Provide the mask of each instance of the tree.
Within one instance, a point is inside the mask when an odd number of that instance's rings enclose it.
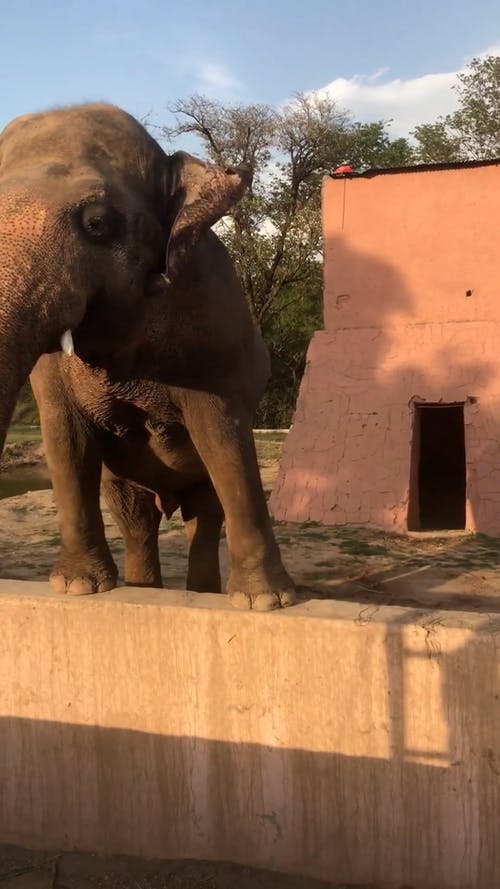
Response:
[[[418,146],[416,153],[419,162],[427,164],[442,163],[450,163],[460,160],[461,156],[459,138],[451,134],[445,120],[441,119],[433,124],[424,124],[416,127],[413,133]]]
[[[353,123],[349,135],[349,142],[348,153],[349,163],[356,169],[365,168],[397,168],[409,166],[414,163],[414,150],[405,138],[391,139],[387,129],[388,122],[379,121],[371,123]]]
[[[433,124],[425,124],[416,128],[413,134],[417,142],[417,157],[422,162],[442,162],[491,159],[500,156],[500,56],[490,56],[473,59],[468,68],[457,76],[457,82],[454,88],[458,101],[457,111],[439,119]]]
[[[219,227],[219,232],[230,252],[242,282],[249,308],[256,323],[260,324],[271,353],[274,380],[260,408],[259,422],[266,425],[289,422],[303,370],[308,342],[313,331],[321,326],[322,288],[321,253],[321,180],[342,163],[348,162],[355,167],[398,166],[411,162],[412,151],[405,139],[391,141],[382,122],[367,124],[356,122],[331,99],[300,95],[279,111],[265,105],[226,105],[196,95],[175,104],[171,109],[176,121],[162,131],[168,142],[187,136],[197,137],[208,160],[224,164],[248,164],[254,171],[253,184],[247,195]]]
[[[289,424],[304,370],[306,350],[312,336],[323,325],[323,311],[322,292],[323,282],[322,267],[319,261],[316,265],[316,280],[310,279],[306,285],[294,285],[284,289],[277,299],[277,310],[271,315],[263,326],[263,332],[271,355],[271,381],[262,399],[259,410],[259,419],[262,426],[267,427],[283,428]]]

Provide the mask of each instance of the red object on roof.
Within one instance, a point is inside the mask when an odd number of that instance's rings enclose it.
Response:
[[[349,165],[342,165],[335,169],[333,175],[341,175],[354,174],[354,169]]]

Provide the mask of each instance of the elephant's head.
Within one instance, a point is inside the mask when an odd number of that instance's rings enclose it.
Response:
[[[111,105],[87,105],[18,118],[0,134],[0,452],[18,392],[40,355],[60,348],[71,353],[74,333],[92,329],[102,338],[126,336],[140,320],[151,276],[175,273],[203,233],[227,212],[241,196],[249,178],[245,171],[215,168],[181,152],[168,157],[144,128],[132,117]]]

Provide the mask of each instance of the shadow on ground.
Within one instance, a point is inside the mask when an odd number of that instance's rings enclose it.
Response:
[[[355,601],[372,605],[394,605],[463,611],[500,612],[500,540],[480,535],[453,533],[438,535],[393,535],[364,528],[329,528],[307,524],[301,526],[300,540],[303,550],[309,548],[308,567],[297,574],[301,598],[331,598]],[[278,537],[285,548],[289,526],[277,526]]]
[[[284,875],[226,863],[194,861],[161,861],[122,856],[103,856],[80,853],[40,853],[7,846],[0,846],[0,878],[2,889],[348,889],[345,885],[326,883],[301,877]],[[359,886],[350,889],[373,889],[373,887]]]

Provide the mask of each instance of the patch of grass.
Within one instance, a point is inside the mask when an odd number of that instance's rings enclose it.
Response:
[[[6,438],[6,443],[15,443],[37,441],[41,441],[41,432],[39,427],[30,425],[14,424],[9,427]]]
[[[457,567],[472,570],[491,569],[493,570],[498,568],[498,562],[492,560],[488,558],[475,557],[471,555],[470,557],[464,556],[452,558],[446,560],[442,560],[438,563],[444,567]]]
[[[288,433],[277,430],[274,430],[270,432],[261,432],[254,429],[254,437],[256,441],[265,442],[277,442],[282,443],[286,438]]]
[[[476,542],[480,545],[485,547],[489,550],[493,550],[496,554],[500,553],[500,539],[491,537],[480,533],[477,533],[474,538],[475,542]]]
[[[301,529],[300,536],[308,540],[317,540],[324,541],[328,539],[330,535],[328,531],[320,531],[305,529]]]
[[[281,457],[282,445],[280,442],[270,441],[260,441],[256,440],[256,449],[259,462],[261,464],[277,463]]]
[[[339,541],[339,547],[342,552],[354,556],[386,556],[390,555],[389,551],[386,546],[374,545],[362,540],[350,539],[345,538]]]

